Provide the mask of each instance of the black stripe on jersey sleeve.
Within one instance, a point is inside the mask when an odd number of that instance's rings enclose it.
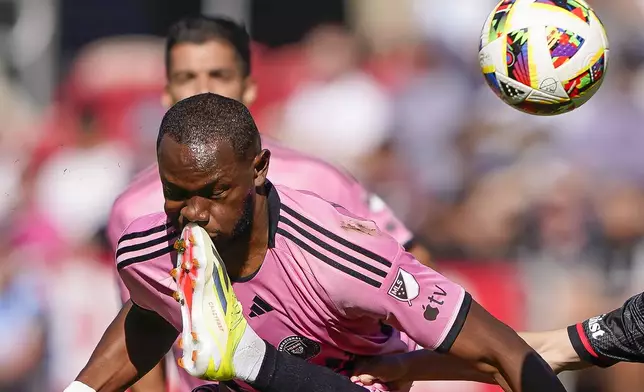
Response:
[[[171,227],[171,223],[167,223],[154,227],[144,231],[134,232],[123,235],[118,241],[118,245],[119,244],[124,241],[132,239],[145,237],[149,235],[164,231]]]
[[[146,242],[124,247],[118,247],[116,254],[116,258],[126,253],[146,249],[144,248],[152,247],[161,243],[170,241],[174,238],[178,236],[178,233],[173,231],[163,236]]]
[[[331,239],[348,248],[374,260],[388,268],[392,266],[391,261],[369,250],[350,242],[345,239],[326,229],[308,219],[284,204],[282,204],[282,210],[286,212],[300,222]]]
[[[472,303],[472,299],[471,295],[466,291],[461,305],[461,306],[449,332],[443,341],[435,350],[436,352],[443,353],[447,353],[451,348],[461,331],[464,325]]]
[[[382,283],[375,280],[343,265],[338,263],[325,255],[314,249],[310,246],[290,233],[281,228],[278,228],[277,232],[294,243],[302,249],[325,263],[334,268],[366,283],[374,287],[379,288],[381,287]]]
[[[144,262],[162,256],[171,252],[174,250],[174,244],[171,244],[166,247],[150,253],[128,259],[122,261],[117,264],[117,270],[119,271],[124,268],[136,263]]]
[[[312,233],[307,231],[294,223],[286,217],[282,215],[280,217],[280,221],[292,228],[309,240],[331,253],[352,263],[353,264],[373,273],[383,278],[387,277],[387,271],[382,270],[373,265],[369,264],[334,247],[330,244],[313,235]]]

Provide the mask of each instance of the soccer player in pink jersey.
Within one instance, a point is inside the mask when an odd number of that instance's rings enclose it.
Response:
[[[166,53],[167,85],[162,98],[164,105],[169,107],[180,100],[202,92],[211,92],[237,100],[249,106],[253,103],[258,89],[251,77],[250,40],[245,28],[224,18],[191,17],[179,20],[170,29],[167,39]],[[371,194],[346,172],[323,161],[286,148],[273,140],[263,137],[262,145],[271,151],[271,180],[276,184],[283,184],[291,188],[310,191],[329,201],[342,205],[356,215],[369,218],[413,253],[418,260],[429,266],[430,261],[427,250],[413,240],[413,236],[376,195]],[[163,211],[164,198],[157,165],[154,164],[140,173],[118,199],[112,209],[108,224],[108,235],[113,250],[126,227],[137,218],[150,213]],[[165,383],[160,365],[137,385],[133,392],[157,391]],[[184,389],[198,385],[200,381],[187,376],[185,372],[178,371]],[[124,303],[129,297],[129,293],[121,283],[121,296]],[[179,352],[175,346],[175,354]]]
[[[247,109],[239,102],[212,94],[200,94],[176,103],[163,118],[157,143],[159,168],[165,200],[165,213],[152,214],[133,221],[120,238],[117,253],[117,268],[131,295],[131,302],[108,329],[78,380],[96,390],[112,390],[127,385],[155,364],[170,347],[181,330],[185,350],[184,363],[192,374],[220,381],[235,380],[231,387],[271,390],[270,381],[282,381],[282,391],[317,391],[317,379],[299,372],[292,364],[269,359],[285,352],[302,359],[351,375],[356,358],[408,351],[397,330],[403,331],[424,347],[498,369],[500,380],[506,380],[512,391],[565,391],[551,369],[515,332],[485,311],[465,290],[419,262],[375,224],[313,194],[273,185],[267,181],[271,151],[261,149],[259,134]],[[181,240],[175,240],[182,229]]]

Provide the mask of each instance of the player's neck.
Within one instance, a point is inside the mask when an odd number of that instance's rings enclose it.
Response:
[[[248,237],[237,240],[240,242],[228,247],[220,253],[226,265],[229,276],[234,280],[247,277],[253,275],[261,266],[264,260],[268,247],[269,225],[268,200],[266,196],[258,193],[256,196],[252,226]]]

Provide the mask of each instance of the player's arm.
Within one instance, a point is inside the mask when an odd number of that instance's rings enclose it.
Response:
[[[494,367],[487,365],[476,365],[451,355],[445,355],[423,349],[401,354],[386,355],[367,359],[361,362],[356,366],[355,375],[352,379],[365,385],[369,386],[379,383],[385,382],[391,387],[397,387],[413,381],[454,380],[471,381],[490,384],[499,384],[499,380],[502,378]],[[502,386],[508,391],[507,383],[503,382]]]
[[[386,323],[405,332],[421,346],[442,353],[449,353],[482,369],[488,368],[502,386],[505,381],[513,392],[550,391],[566,391],[552,370],[535,351],[520,338],[515,331],[492,316],[458,285],[419,263],[408,253],[400,251],[392,258],[391,268],[377,290],[365,288],[343,298],[341,292],[335,292],[348,313],[357,308],[364,314],[378,315]],[[431,372],[431,363],[424,366],[424,371]],[[417,373],[414,378],[426,379]]]
[[[444,347],[448,353],[473,363],[480,368],[490,366],[499,372],[494,372],[496,381],[502,386],[506,381],[511,390],[516,392],[541,391],[566,391],[552,370],[537,353],[520,338],[515,331],[492,316],[482,307],[473,300],[460,331],[450,330],[456,335],[450,347]]]
[[[534,348],[557,374],[563,371],[572,370],[577,370],[593,366],[590,363],[582,361],[572,345],[567,329],[562,329],[543,332],[520,332],[519,334],[530,346]]]
[[[153,368],[170,348],[178,334],[175,328],[159,315],[155,313],[144,309],[128,301],[107,329],[90,358],[88,363],[78,376],[76,380],[98,392],[109,391],[123,391]]]
[[[123,206],[123,200],[119,197],[112,207],[109,218],[107,229],[107,238],[113,255],[117,253],[118,242],[121,236],[127,228],[127,223],[136,219],[127,215]],[[163,358],[158,364],[130,388],[130,392],[157,392],[164,391],[166,387],[166,382],[164,369],[165,361]],[[119,275],[116,279],[122,303],[125,304],[130,300],[130,293]]]
[[[155,367],[146,374],[130,388],[130,392],[157,392],[164,391],[166,387],[166,376],[164,368],[165,366],[165,356]]]
[[[536,345],[538,350],[542,350],[546,358],[551,358],[555,364],[559,363],[563,370],[569,370],[584,366],[608,367],[620,362],[644,362],[644,292],[627,299],[623,306],[604,315],[593,317],[563,330],[528,336],[528,342]]]

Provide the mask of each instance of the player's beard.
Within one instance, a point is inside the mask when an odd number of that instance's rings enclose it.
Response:
[[[223,236],[217,236],[213,241],[218,249],[224,248],[240,241],[250,241],[254,217],[254,197],[253,193],[249,193],[244,199],[241,216],[235,224],[230,234]]]

